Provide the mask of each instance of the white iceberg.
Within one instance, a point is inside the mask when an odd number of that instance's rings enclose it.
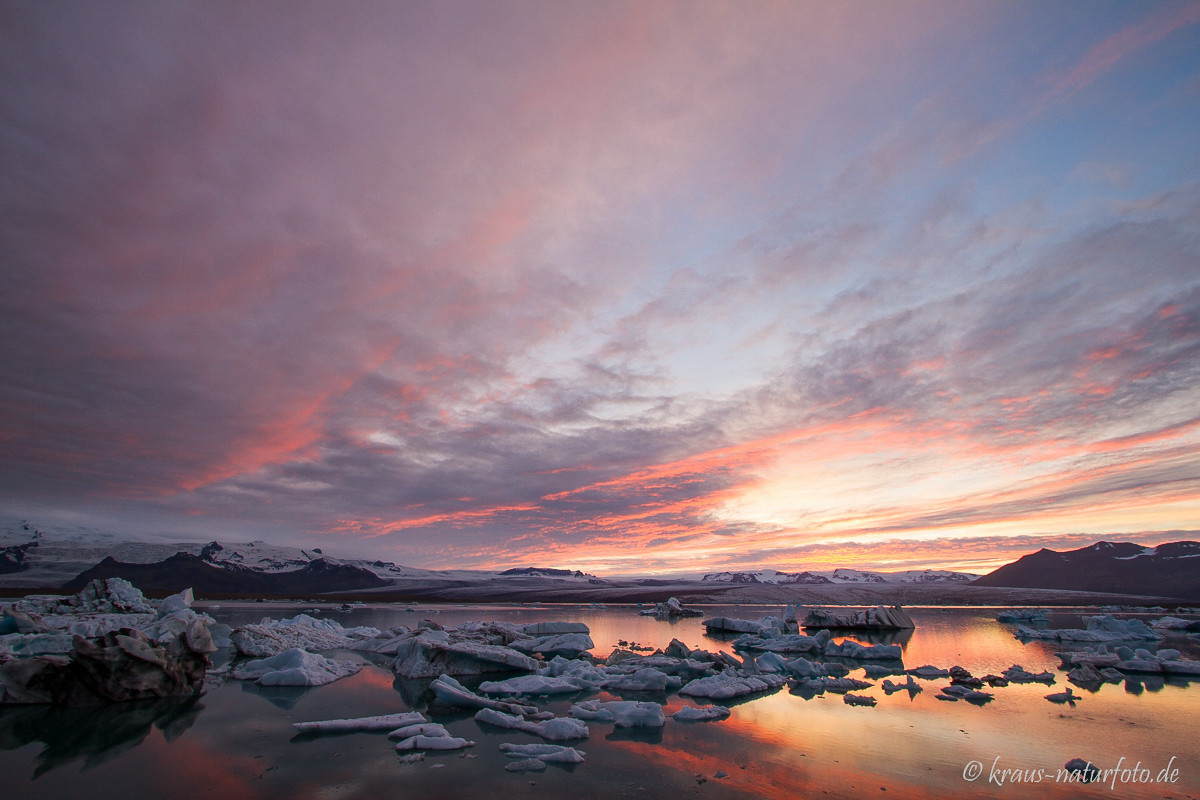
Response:
[[[724,706],[712,705],[703,707],[685,706],[672,714],[674,720],[682,722],[693,722],[722,720],[730,716],[730,710]]]
[[[481,709],[486,708],[518,715],[532,714],[536,712],[536,707],[486,698],[472,692],[452,677],[447,675],[442,675],[431,682],[430,687],[438,700],[447,705],[456,707]]]
[[[293,723],[294,728],[303,733],[385,732],[406,726],[429,722],[420,712],[404,712],[392,714],[354,718]]]
[[[532,722],[521,717],[507,714],[490,708],[484,708],[477,712],[474,718],[478,722],[509,729],[519,730],[539,736],[549,741],[567,741],[588,738],[589,734],[587,726],[580,720],[567,717],[560,717],[538,722]]]
[[[500,743],[499,748],[508,758],[536,759],[546,763],[557,763],[568,764],[583,763],[587,754],[572,747],[544,743],[526,744]]]
[[[398,743],[395,747],[397,751],[420,750],[456,750],[474,746],[476,742],[453,736],[437,736],[415,735]]]
[[[320,686],[357,673],[362,669],[362,665],[336,660],[294,648],[271,657],[249,661],[232,672],[233,679],[254,681],[264,686]]]
[[[786,683],[785,677],[775,674],[767,674],[755,676],[740,676],[730,670],[708,677],[695,679],[682,687],[679,691],[680,694],[696,697],[706,697],[716,700],[726,699],[778,689]]]
[[[569,678],[540,675],[524,675],[500,681],[481,682],[478,690],[486,694],[507,695],[546,695],[576,693],[581,690],[581,686]]]

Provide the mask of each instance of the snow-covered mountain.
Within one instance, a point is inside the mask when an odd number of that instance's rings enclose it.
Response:
[[[844,568],[828,571],[783,572],[769,569],[752,572],[722,572],[705,574],[701,581],[721,583],[752,583],[825,585],[830,584],[885,584],[908,583],[968,583],[979,576],[973,574],[940,570],[913,570],[894,572],[875,572]]]
[[[343,559],[326,556],[319,547],[310,550],[271,544],[262,541],[242,542],[152,542],[128,540],[108,532],[78,525],[50,525],[8,518],[0,520],[0,585],[16,587],[58,587],[109,558],[119,563],[145,565],[158,564],[180,554],[197,557],[201,563],[222,569],[267,574],[289,573],[309,567],[316,562],[365,570],[381,579],[416,578],[442,574],[433,571],[399,565],[381,560]]]

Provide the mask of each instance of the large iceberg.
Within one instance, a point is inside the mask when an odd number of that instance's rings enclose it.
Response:
[[[877,607],[847,614],[838,614],[822,608],[810,608],[801,626],[807,628],[882,630],[899,630],[915,628],[915,624],[909,615],[899,606],[877,606]]]
[[[242,626],[234,630],[230,637],[234,646],[241,655],[260,658],[277,655],[287,650],[298,648],[312,652],[349,648],[356,642],[374,637],[380,633],[378,629],[367,627],[345,628],[334,620],[313,618],[305,613],[291,618],[276,620],[265,618],[259,623]]]

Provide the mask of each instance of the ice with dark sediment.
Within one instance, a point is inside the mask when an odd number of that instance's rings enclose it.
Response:
[[[913,675],[906,675],[907,679],[905,683],[898,684],[886,679],[882,682],[881,687],[884,692],[889,695],[899,691],[908,691],[911,695],[923,691],[923,687],[913,679]]]
[[[362,669],[362,665],[333,659],[297,648],[293,648],[276,655],[261,659],[252,660],[237,667],[231,675],[236,680],[252,681],[264,686],[321,686],[357,673]]]
[[[390,714],[354,718],[314,721],[293,723],[293,727],[299,732],[313,734],[359,732],[389,732],[405,726],[429,722],[420,712],[402,712]]]
[[[941,688],[940,694],[946,697],[965,700],[975,704],[982,705],[995,698],[992,693],[980,691],[969,687],[958,684],[952,684]]]
[[[902,630],[915,628],[915,624],[909,615],[899,606],[879,606],[862,611],[840,614],[821,608],[810,608],[800,627],[809,628],[884,630]]]
[[[639,614],[645,616],[653,616],[661,618],[673,618],[703,616],[703,612],[685,607],[677,598],[671,597],[666,601],[658,603],[651,608],[640,610]]]
[[[1052,702],[1060,704],[1069,703],[1073,705],[1075,701],[1082,699],[1079,695],[1074,695],[1072,690],[1069,686],[1064,692],[1053,693],[1045,696],[1046,699]]]
[[[1033,673],[1026,670],[1019,664],[1014,664],[1002,672],[1002,676],[1009,682],[1018,684],[1039,682],[1049,685],[1055,683],[1055,678],[1052,672],[1046,671],[1039,673]]]
[[[906,671],[909,675],[924,679],[933,679],[945,677],[949,677],[949,670],[929,665],[925,665],[920,667],[911,668]]]
[[[843,696],[843,702],[848,705],[855,706],[867,706],[871,707],[875,706],[877,702],[876,698],[864,695],[847,694]]]

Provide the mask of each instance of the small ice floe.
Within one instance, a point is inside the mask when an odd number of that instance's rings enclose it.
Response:
[[[235,669],[231,676],[237,680],[253,681],[264,686],[320,686],[357,673],[362,669],[362,665],[332,659],[297,648],[293,648],[271,657],[249,661]]]
[[[863,667],[864,677],[871,679],[878,679],[892,676],[905,675],[903,667],[891,667],[875,664],[868,664]]]
[[[828,674],[827,666],[815,661],[810,661],[801,657],[791,661],[787,662],[786,665],[789,671],[794,677],[802,679],[809,679],[823,677]]]
[[[951,684],[940,689],[939,699],[951,699],[956,700],[961,699],[977,705],[984,705],[995,697],[990,693],[981,691],[965,686],[958,684]]]
[[[573,705],[570,711],[571,716],[577,719],[600,722],[614,722],[616,727],[632,728],[637,727],[662,727],[665,723],[665,718],[661,707],[658,703],[630,701],[613,701],[609,702],[590,701]]]
[[[880,645],[866,646],[848,639],[838,644],[830,641],[824,648],[824,656],[834,656],[859,660],[899,660],[902,656],[902,648],[898,645]]]
[[[475,746],[475,742],[447,735],[437,736],[415,735],[400,742],[394,747],[398,751],[421,750],[450,751]]]
[[[505,764],[504,769],[510,772],[542,772],[546,770],[547,766],[546,762],[537,758],[525,758]]]
[[[758,673],[777,673],[786,671],[788,669],[787,664],[784,659],[774,652],[766,652],[754,658],[754,665]]]
[[[560,655],[574,658],[595,647],[594,643],[587,633],[563,633],[549,635],[536,638],[519,639],[510,643],[509,647],[523,653],[535,653],[550,657]]]
[[[709,632],[730,633],[747,633],[759,636],[768,628],[761,623],[744,619],[717,617],[706,619],[701,623]]]
[[[996,617],[996,621],[1009,624],[1018,623],[1035,623],[1046,622],[1048,618],[1046,612],[1042,609],[1010,609],[999,612]]]
[[[778,689],[786,683],[785,677],[775,674],[767,674],[752,676],[739,676],[731,668],[719,674],[693,680],[679,689],[679,694],[697,697],[707,697],[717,700],[726,699]]]
[[[425,760],[425,752],[421,751],[413,751],[415,752],[410,752],[396,759],[401,763],[410,764],[419,762]]]
[[[522,625],[518,629],[525,637],[539,637],[564,634],[577,634],[590,635],[590,630],[586,623],[561,621],[544,621]]]
[[[798,634],[761,635],[757,634],[747,634],[733,641],[733,647],[742,650],[765,651],[776,653],[792,653],[815,652],[821,650],[821,643],[814,637]]]
[[[408,725],[398,728],[388,733],[388,739],[405,739],[419,735],[430,737],[446,737],[450,735],[443,725],[439,723],[426,722]]]
[[[898,684],[886,679],[882,682],[881,687],[884,692],[889,695],[901,690],[908,691],[911,695],[922,691],[923,687],[918,683],[914,681],[912,676],[908,674],[906,683]]]
[[[600,685],[606,690],[613,692],[661,692],[678,689],[682,686],[682,680],[676,676],[668,675],[654,667],[643,667],[630,674],[617,676],[603,681]]]
[[[293,723],[293,727],[302,733],[383,732],[392,731],[405,726],[424,723],[428,721],[420,712],[404,712],[392,714],[344,719],[339,719]]]
[[[874,707],[877,703],[876,698],[864,695],[846,694],[843,697],[843,702],[848,705],[857,706],[865,706]]]
[[[836,693],[843,693],[855,690],[859,690],[872,687],[874,684],[870,682],[847,677],[837,678],[829,677],[825,677],[820,679],[816,679],[824,690]]]
[[[1068,703],[1073,706],[1075,701],[1083,698],[1073,694],[1072,688],[1068,687],[1066,691],[1046,695],[1045,698],[1051,702],[1061,704]]]
[[[540,675],[524,675],[500,681],[492,681],[482,682],[479,686],[479,691],[486,694],[501,695],[547,695],[576,693],[581,690],[581,686],[569,678]]]
[[[487,708],[521,716],[536,713],[536,707],[486,698],[472,692],[455,679],[447,675],[440,675],[430,683],[430,689],[441,703],[454,707],[479,709]]]
[[[509,758],[528,759],[536,759],[544,763],[573,764],[584,763],[586,753],[571,747],[544,743],[525,744],[501,743],[498,748]]]
[[[1021,684],[1038,682],[1050,685],[1055,684],[1055,677],[1050,671],[1044,671],[1040,673],[1033,673],[1026,670],[1019,664],[1015,664],[1004,670],[1002,674],[1005,679],[1011,683]]]
[[[906,671],[909,675],[924,679],[934,679],[948,677],[950,674],[948,670],[928,665],[909,669]]]
[[[557,717],[544,721],[532,722],[521,717],[507,714],[490,708],[484,708],[477,712],[474,718],[477,722],[489,724],[498,727],[519,730],[539,736],[549,741],[566,741],[589,738],[589,729],[581,720],[567,717]]]
[[[1200,627],[1200,621],[1194,620],[1188,620],[1173,616],[1167,616],[1151,621],[1149,624],[1152,628],[1164,631],[1181,632],[1189,631]]]
[[[730,710],[726,707],[717,705],[701,706],[684,706],[671,715],[674,720],[680,722],[697,722],[722,720],[730,716]]]
[[[658,603],[651,608],[641,610],[637,613],[646,616],[652,616],[669,619],[674,618],[703,616],[703,612],[685,607],[677,598],[671,597],[666,601]]]

